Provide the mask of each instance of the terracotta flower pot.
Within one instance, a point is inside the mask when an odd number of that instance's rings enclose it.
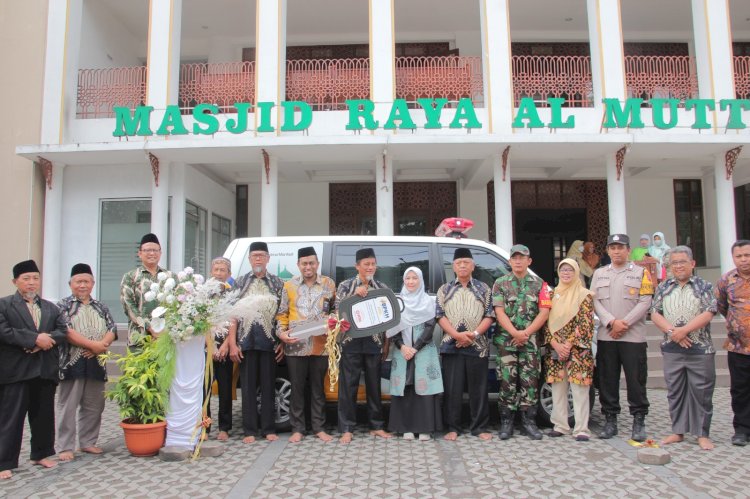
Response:
[[[147,424],[133,424],[122,421],[120,424],[124,431],[125,441],[126,447],[133,456],[142,457],[155,456],[164,444],[166,435],[166,421]]]

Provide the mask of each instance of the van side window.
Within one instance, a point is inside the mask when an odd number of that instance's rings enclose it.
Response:
[[[364,247],[371,247],[375,251],[377,262],[377,271],[374,277],[396,292],[401,290],[403,283],[402,276],[407,268],[413,266],[417,267],[422,271],[425,281],[425,287],[429,292],[429,246],[417,244],[374,244],[368,245],[360,244],[356,245],[339,244],[335,245],[335,281],[337,285],[343,281],[356,275],[355,260],[356,251]]]
[[[504,259],[497,255],[481,248],[470,247],[475,263],[475,269],[473,273],[473,278],[480,280],[492,287],[496,279],[507,274],[511,271],[509,263]],[[455,275],[452,266],[454,252],[458,246],[441,245],[441,253],[445,275],[445,282],[449,282],[455,279]]]

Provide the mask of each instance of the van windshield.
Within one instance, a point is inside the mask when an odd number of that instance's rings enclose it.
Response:
[[[470,247],[475,264],[475,269],[472,276],[492,287],[496,279],[508,274],[511,270],[508,262],[500,256],[483,249],[475,247]],[[441,254],[445,276],[445,282],[449,282],[456,278],[452,265],[454,252],[460,246],[448,245],[441,245]]]
[[[377,271],[374,278],[384,283],[395,292],[399,292],[402,287],[402,276],[407,268],[413,266],[417,267],[422,271],[425,281],[425,288],[430,291],[429,256],[429,244],[392,244],[382,243],[380,244],[356,245],[340,244],[335,246],[335,280],[337,285],[348,278],[354,277],[357,273],[355,266],[355,254],[357,250],[367,246],[373,248],[377,261]]]

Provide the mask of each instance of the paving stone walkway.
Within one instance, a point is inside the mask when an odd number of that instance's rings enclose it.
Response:
[[[510,440],[484,442],[466,435],[454,443],[436,439],[428,442],[376,439],[360,431],[351,444],[323,443],[310,436],[298,444],[289,444],[284,434],[277,442],[260,441],[249,445],[241,443],[239,431],[232,434],[225,453],[217,458],[202,458],[192,462],[163,462],[156,458],[133,458],[126,451],[114,404],[107,403],[100,442],[107,453],[101,456],[77,455],[75,460],[48,471],[28,464],[28,430],[22,452],[22,464],[11,481],[0,483],[0,496],[12,498],[87,497],[135,498],[264,497],[397,497],[410,498],[445,497],[468,498],[501,497],[722,497],[747,497],[747,473],[750,449],[731,446],[731,414],[728,389],[722,388],[715,391],[712,436],[717,446],[712,452],[700,451],[694,438],[668,447],[673,461],[665,466],[647,466],[637,463],[636,450],[628,444],[630,417],[620,417],[620,436],[608,441],[595,439],[585,443],[562,438],[533,441],[519,435]],[[649,435],[658,439],[670,433],[665,391],[653,389],[648,391],[652,406],[647,421]],[[592,430],[598,428],[602,420],[597,402],[592,419]],[[235,422],[240,421],[240,403],[235,402]]]

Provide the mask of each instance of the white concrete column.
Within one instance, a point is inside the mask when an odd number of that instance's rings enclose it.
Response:
[[[149,12],[148,69],[147,104],[158,110],[163,110],[169,105],[178,103],[182,6],[182,0],[150,0]],[[154,113],[160,116],[162,113]]]
[[[62,277],[66,272],[61,267],[62,246],[61,246],[63,198],[64,164],[52,163],[52,170],[51,187],[49,183],[45,190],[44,221],[42,275],[42,297],[55,302],[68,294],[63,289],[64,281]]]
[[[607,155],[606,163],[609,221],[609,234],[627,234],[626,210],[624,173],[623,171],[618,181],[617,177],[616,158],[615,154]]]
[[[185,163],[175,162],[169,165],[169,189],[172,193],[169,197],[171,206],[174,207],[169,222],[169,241],[173,241],[175,244],[169,244],[169,268],[180,269],[184,267],[185,243],[185,218],[186,198],[185,193],[186,167]],[[163,255],[168,254],[164,250]]]
[[[490,133],[511,133],[514,107],[513,96],[512,67],[509,9],[510,0],[480,0],[482,55],[483,63],[484,105],[488,113]]]
[[[77,99],[78,65],[83,4],[83,0],[70,0],[68,1],[48,1],[48,8],[43,99],[43,107],[40,138],[42,144],[58,144],[64,142],[65,127],[75,118]]]
[[[391,157],[386,154],[384,154],[376,158],[375,178],[376,190],[376,212],[377,236],[390,236],[394,235],[393,175],[393,163]]]
[[[591,62],[594,103],[595,107],[603,107],[602,98],[615,98],[623,100],[627,97],[627,91],[625,79],[622,26],[619,0],[587,0],[587,8]]]
[[[691,0],[694,37],[694,43],[699,92],[699,97],[703,99],[711,99],[716,101],[735,98],[734,79],[734,68],[732,52],[732,34],[730,29],[729,2],[697,0]],[[717,112],[712,113],[715,121],[720,106],[717,101],[716,106]],[[722,124],[714,121],[716,125]]]
[[[494,200],[495,208],[495,222],[496,244],[504,249],[509,250],[513,244],[513,210],[511,198],[511,187],[510,160],[506,164],[506,169],[503,173],[502,162],[502,154],[493,155]]]
[[[260,215],[261,221],[261,237],[272,237],[277,236],[278,230],[278,159],[271,155],[269,158],[268,173],[263,166],[261,172],[261,211]]]
[[[286,0],[257,0],[256,7],[256,69],[257,75],[256,102],[273,102],[276,106],[275,111],[271,113],[271,124],[277,133],[279,120],[281,113],[280,102],[285,100],[286,52]],[[260,113],[256,111],[255,116],[255,124],[256,130],[261,124]]]
[[[731,246],[737,239],[735,210],[734,187],[732,178],[727,179],[724,154],[720,154],[715,157],[714,162],[714,176],[716,192],[717,222],[721,273],[725,273],[735,267],[731,255]]]
[[[385,103],[391,103],[395,97],[395,39],[394,16],[394,0],[370,0],[369,5],[370,64],[370,82],[371,98],[376,104]]]
[[[169,195],[170,163],[165,161],[159,163],[158,174],[158,186],[155,178],[152,175],[151,186],[151,232],[155,234],[159,239],[162,251],[161,258],[159,264],[166,267],[169,253],[170,243],[168,228],[169,226]],[[184,206],[176,207],[174,217],[184,217]],[[181,262],[170,262],[174,268],[182,268]]]

